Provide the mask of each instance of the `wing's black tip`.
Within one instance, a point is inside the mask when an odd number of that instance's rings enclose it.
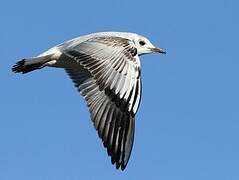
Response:
[[[126,169],[127,163],[126,165],[124,161],[120,161],[119,158],[120,157],[117,157],[111,156],[111,162],[113,165],[114,163],[117,170],[121,170],[124,171],[125,167]]]
[[[16,64],[12,66],[12,71],[15,73],[20,73],[20,72],[24,73],[25,65],[24,67],[25,61],[25,59],[21,59],[23,60],[17,62]]]
[[[126,166],[122,164],[121,166],[121,170],[124,171],[126,167]]]
[[[115,162],[111,164],[115,164],[115,166],[117,170],[121,170],[124,171],[126,167],[127,166],[122,163],[116,162]]]

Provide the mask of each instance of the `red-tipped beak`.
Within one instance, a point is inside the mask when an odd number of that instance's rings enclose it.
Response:
[[[162,54],[166,54],[166,50],[162,48],[151,48],[151,51],[154,52],[161,53]]]

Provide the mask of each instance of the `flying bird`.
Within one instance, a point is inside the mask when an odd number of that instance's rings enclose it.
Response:
[[[115,164],[117,169],[124,170],[129,160],[134,141],[135,121],[135,116],[140,103],[141,93],[141,79],[140,75],[141,69],[139,56],[145,54],[157,52],[165,54],[167,52],[164,49],[155,47],[146,37],[134,33],[122,32],[100,32],[86,35],[70,40],[58,45],[35,57],[27,58],[23,59],[15,64],[12,68],[12,72],[25,74],[29,72],[47,67],[63,68],[73,81],[75,86],[84,98],[86,100],[94,126],[106,149],[111,159],[112,164]]]

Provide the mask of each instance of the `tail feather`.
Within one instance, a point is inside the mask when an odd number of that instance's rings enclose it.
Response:
[[[45,56],[41,57],[38,57],[26,59],[22,59],[22,60],[17,62],[16,64],[12,66],[12,71],[16,73],[20,73],[24,74],[35,70],[38,69],[40,69],[46,66],[47,64],[51,59],[50,60],[49,56]]]
[[[24,74],[30,72],[34,70],[39,69],[39,64],[36,64],[26,65],[26,61],[24,58],[23,60],[19,61],[12,67],[12,71],[16,73],[22,73]]]

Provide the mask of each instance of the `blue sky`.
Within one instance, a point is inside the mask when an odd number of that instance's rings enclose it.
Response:
[[[206,180],[239,180],[239,174],[239,80],[239,58],[238,54],[239,30],[239,2],[234,0],[206,0],[196,1],[184,0],[178,1],[174,0],[162,1],[156,0],[138,1],[134,0],[108,1],[78,1],[74,0],[62,1],[32,1],[28,0],[16,1],[9,0],[0,2],[1,37],[0,72],[1,81],[0,108],[0,180],[40,180],[123,179]],[[141,58],[143,87],[143,94],[140,108],[137,115],[135,140],[133,150],[129,164],[124,172],[115,170],[92,125],[86,105],[62,69],[46,69],[25,75],[13,74],[9,68],[17,61],[22,58],[37,55],[50,47],[69,39],[88,33],[98,31],[125,31],[136,32],[146,36],[156,45],[166,48],[168,52],[167,56],[148,55]]]

